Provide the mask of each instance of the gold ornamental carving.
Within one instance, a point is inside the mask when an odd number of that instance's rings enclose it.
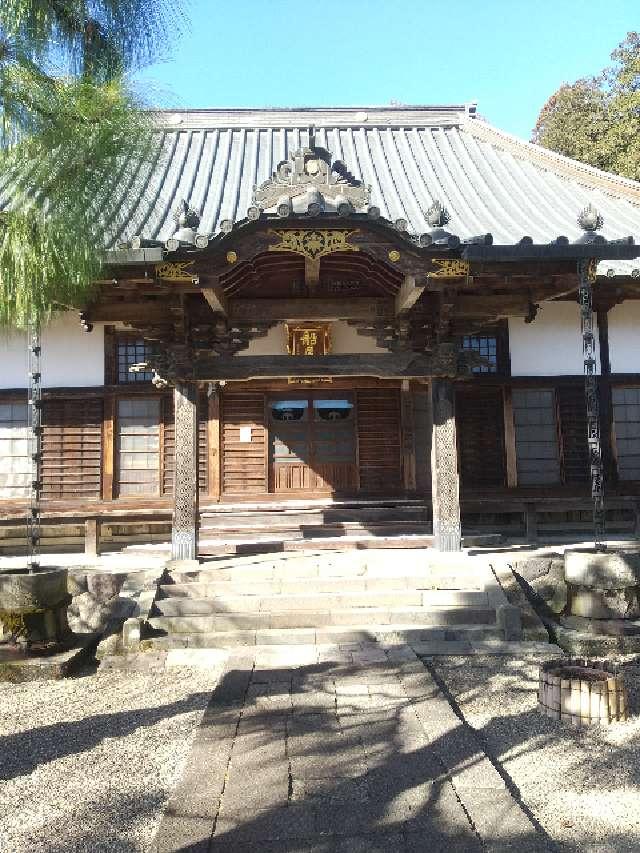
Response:
[[[238,256],[236,252],[232,250],[231,250],[226,253],[226,259],[229,264],[235,264],[238,260]]]
[[[465,277],[469,275],[470,266],[468,261],[456,259],[443,259],[433,258],[432,263],[435,269],[427,273],[427,277],[432,278],[444,278]]]
[[[285,328],[287,336],[287,350],[289,355],[296,356],[324,356],[329,354],[331,348],[330,323],[299,323],[290,325],[285,323]]]
[[[593,258],[589,259],[587,267],[587,279],[591,284],[595,284],[597,280],[597,274],[598,260]]]
[[[399,261],[401,256],[399,251],[394,249],[395,250],[390,250],[388,253],[388,257],[391,262],[396,263]]]
[[[163,263],[155,265],[155,273],[157,278],[171,281],[182,282],[191,282],[196,276],[192,270],[194,263],[193,261],[187,261],[185,262]]]
[[[332,384],[334,378],[330,377],[288,377],[288,385],[304,385],[306,386],[320,384]]]
[[[311,260],[315,260],[327,255],[337,252],[355,252],[360,251],[359,247],[351,245],[348,240],[351,235],[358,233],[359,229],[346,230],[330,229],[306,229],[284,230],[270,229],[269,233],[279,238],[280,243],[269,246],[269,251],[280,252],[292,252],[303,256]]]

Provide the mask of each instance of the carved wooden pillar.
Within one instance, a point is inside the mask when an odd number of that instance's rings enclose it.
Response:
[[[434,547],[441,551],[461,551],[461,530],[457,449],[454,388],[453,383],[447,380],[433,380],[431,386],[433,419],[431,461]]]
[[[197,558],[198,542],[198,433],[197,410],[197,384],[177,381],[174,391],[175,429],[175,466],[174,489],[174,508],[172,530],[172,560],[193,560]]]

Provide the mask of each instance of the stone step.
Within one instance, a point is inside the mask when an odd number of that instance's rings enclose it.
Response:
[[[199,541],[199,555],[204,556],[221,556],[248,553],[262,548],[274,552],[287,552],[326,549],[343,551],[348,550],[381,549],[417,549],[432,548],[433,536],[424,534],[382,535],[378,536],[367,533],[359,535],[345,532],[342,536],[309,536],[302,538],[283,538],[282,534],[276,536],[258,533],[248,538],[241,537],[231,542],[225,538],[215,539],[204,538]]]
[[[255,529],[264,526],[282,525],[289,528],[297,526],[337,525],[357,523],[361,524],[395,522],[418,522],[427,523],[430,519],[430,511],[424,506],[399,507],[383,507],[340,509],[312,508],[304,510],[296,509],[269,511],[244,511],[238,510],[231,513],[212,512],[206,511],[201,512],[201,527],[209,529],[217,528],[248,527]]]
[[[150,617],[149,623],[153,628],[170,634],[181,633],[209,633],[239,629],[310,628],[379,624],[407,624],[446,628],[466,624],[496,626],[495,608],[469,607],[448,608],[444,607],[396,607],[343,608],[289,611],[285,610],[263,611],[254,610],[200,613],[177,615],[163,615]]]
[[[385,553],[382,560],[378,554],[370,563],[366,556],[363,561],[341,559],[352,555],[337,553],[325,556],[305,556],[274,559],[269,554],[270,559],[235,561],[231,564],[223,562],[212,564],[203,563],[201,568],[171,569],[171,578],[178,583],[188,583],[235,582],[243,585],[243,591],[248,590],[248,585],[258,582],[299,582],[313,580],[334,582],[338,580],[368,581],[373,580],[398,580],[399,570],[398,564]],[[492,579],[479,567],[471,571],[449,567],[442,568],[430,566],[423,552],[409,552],[402,555],[403,577],[418,575],[424,588],[462,590],[482,590],[486,582]]]
[[[253,541],[271,541],[276,537],[285,541],[299,539],[336,537],[351,534],[365,533],[372,536],[432,535],[431,525],[423,521],[411,521],[391,520],[371,522],[354,521],[326,524],[321,521],[317,523],[289,524],[276,519],[260,524],[249,521],[238,523],[233,519],[227,524],[216,524],[201,523],[200,530],[201,545],[209,539],[218,538],[237,540],[244,540],[249,533]]]
[[[410,624],[396,623],[388,624],[353,625],[348,627],[334,626],[310,628],[239,629],[207,633],[185,633],[151,638],[145,641],[148,647],[157,649],[186,648],[229,648],[239,646],[270,645],[333,645],[375,642],[389,644],[448,641],[456,642],[469,641],[499,641],[504,639],[502,631],[495,626],[460,625],[453,629]]]
[[[226,596],[312,595],[326,593],[336,593],[340,595],[347,593],[383,592],[388,593],[396,591],[423,590],[423,600],[431,604],[462,606],[487,603],[487,595],[484,591],[467,589],[440,589],[433,585],[434,581],[423,575],[418,576],[335,578],[310,578],[302,580],[294,580],[275,578],[271,580],[253,581],[249,584],[243,580],[222,580],[199,582],[164,584],[160,586],[160,599],[180,599],[184,598],[207,599]]]

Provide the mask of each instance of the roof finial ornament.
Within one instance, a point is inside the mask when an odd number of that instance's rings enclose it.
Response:
[[[176,224],[176,230],[169,240],[166,245],[172,251],[178,248],[180,243],[196,245],[197,230],[200,224],[200,216],[196,210],[190,207],[184,198],[172,216]]]
[[[200,223],[200,217],[198,213],[194,208],[190,207],[186,200],[183,199],[173,215],[176,225],[178,229],[187,228],[197,229]]]
[[[580,213],[578,217],[577,222],[581,229],[587,232],[593,232],[597,231],[603,227],[604,221],[602,216],[592,203],[589,203]]]
[[[427,222],[431,228],[442,228],[447,225],[450,220],[450,216],[446,208],[439,200],[435,200],[426,212],[426,218]]]

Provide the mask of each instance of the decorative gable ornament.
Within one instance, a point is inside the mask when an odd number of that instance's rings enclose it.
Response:
[[[326,149],[315,146],[312,134],[310,147],[302,148],[290,154],[289,158],[280,162],[271,177],[254,190],[253,204],[257,209],[266,210],[281,205],[284,196],[293,199],[303,195],[311,196],[320,193],[324,200],[331,202],[336,211],[343,215],[367,206],[370,199],[370,188],[354,177],[343,162],[339,160],[332,161],[332,156]]]

